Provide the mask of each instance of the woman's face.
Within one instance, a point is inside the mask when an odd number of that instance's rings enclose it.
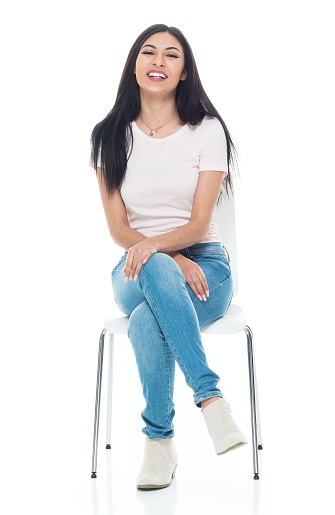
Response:
[[[175,91],[180,80],[186,80],[186,72],[184,72],[184,55],[182,47],[177,38],[166,32],[160,32],[149,37],[144,43],[141,48],[136,61],[134,73],[136,74],[136,79],[142,92],[167,94]],[[149,76],[150,72],[156,72],[161,73],[167,78]]]

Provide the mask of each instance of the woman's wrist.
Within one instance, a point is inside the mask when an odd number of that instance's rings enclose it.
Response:
[[[178,252],[176,251],[171,251],[167,252],[163,252],[168,255],[174,259],[176,260],[174,261],[179,261],[177,260],[184,257],[184,256]]]

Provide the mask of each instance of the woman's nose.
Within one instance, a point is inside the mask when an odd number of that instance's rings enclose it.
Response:
[[[164,65],[165,63],[165,59],[164,54],[157,53],[154,57],[153,62],[156,66]]]

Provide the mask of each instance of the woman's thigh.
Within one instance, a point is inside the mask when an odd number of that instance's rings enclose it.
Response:
[[[115,300],[120,309],[126,314],[130,315],[136,307],[144,301],[148,300],[142,290],[143,286],[141,283],[142,275],[142,270],[146,269],[146,279],[154,291],[158,293],[158,298],[162,295],[178,295],[182,282],[185,281],[181,272],[177,264],[173,258],[163,253],[155,253],[150,258],[143,266],[140,272],[139,277],[136,281],[130,279],[125,284],[124,266],[126,258],[126,252],[112,271],[112,284]],[[160,301],[156,297],[156,302]],[[159,287],[159,290],[154,288]]]
[[[127,315],[130,315],[139,304],[146,300],[146,298],[139,285],[139,281],[129,280],[125,284],[125,275],[123,271],[127,254],[125,253],[114,268],[111,273],[113,293],[114,293],[114,299],[121,311]]]
[[[232,299],[233,293],[233,285],[231,271],[229,263],[224,254],[207,253],[196,255],[192,255],[191,259],[197,263],[200,267],[205,275],[209,291],[209,296],[206,301],[200,300],[187,283],[186,285],[187,289],[196,311],[198,318],[200,327],[205,325],[224,315],[228,309]]]
[[[231,273],[229,263],[223,250],[202,251],[202,247],[194,250],[190,246],[191,252],[190,259],[196,262],[202,269],[206,278],[209,289],[209,296],[206,301],[200,301],[188,284],[184,281],[187,291],[196,311],[198,318],[200,327],[207,324],[223,315],[227,310],[230,304],[232,297],[233,289]],[[130,315],[134,309],[146,299],[139,284],[139,281],[129,280],[125,284],[123,271],[127,253],[125,253],[119,261],[112,271],[112,284],[115,302],[118,306],[126,315]]]

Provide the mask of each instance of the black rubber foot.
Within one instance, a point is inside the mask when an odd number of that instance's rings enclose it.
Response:
[[[258,446],[258,450],[263,450],[263,446],[261,444],[259,445]]]
[[[95,472],[94,471],[91,475],[91,478],[97,478],[97,476]]]
[[[259,475],[260,474],[256,473],[254,475],[254,480],[259,480]]]
[[[106,444],[106,449],[111,449],[111,444]]]

